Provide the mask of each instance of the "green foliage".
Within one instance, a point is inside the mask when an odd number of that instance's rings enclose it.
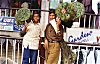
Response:
[[[66,3],[60,3],[57,8],[56,11],[57,16],[61,18],[61,20],[64,20],[62,21],[67,20],[70,18],[71,11],[71,8],[69,3],[65,2]],[[64,8],[65,9],[65,13],[62,13],[62,9]]]
[[[22,9],[19,9],[15,17],[16,17],[16,21],[17,25],[22,24],[23,24],[25,20],[28,20],[31,14],[30,10],[25,8],[20,8]]]
[[[82,14],[83,16],[84,12],[84,5],[78,2],[74,2],[70,3],[66,2],[64,3],[60,3],[56,9],[56,12],[57,16],[61,18],[61,20],[67,22],[69,20],[75,19],[81,17]],[[63,13],[62,11],[63,9]]]
[[[85,10],[84,5],[78,2],[73,2],[71,3],[75,10],[76,14],[75,18],[77,18],[81,17],[84,13]]]

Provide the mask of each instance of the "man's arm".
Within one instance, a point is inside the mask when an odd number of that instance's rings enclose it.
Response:
[[[49,28],[48,30],[49,26],[48,28],[49,25],[47,25],[45,30],[45,34],[44,43],[44,48],[47,49],[48,49],[48,45],[47,34],[49,34]]]
[[[44,48],[47,49],[48,49],[48,41],[45,37],[44,42]]]
[[[28,25],[26,21],[25,22],[25,26],[23,27],[21,32],[20,33],[21,38],[22,37],[27,33],[28,29],[27,30]]]

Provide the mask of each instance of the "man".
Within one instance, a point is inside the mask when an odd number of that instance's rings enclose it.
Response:
[[[46,26],[45,35],[45,40],[44,45],[46,52],[46,64],[58,64],[59,55],[60,51],[60,42],[64,41],[63,40],[63,31],[64,33],[63,27],[62,27],[60,18],[57,17],[55,20],[55,11],[54,10],[50,10],[49,15],[50,23]]]
[[[31,21],[28,25],[25,21],[25,28],[24,26],[23,31],[26,31],[27,32],[23,38],[23,48],[24,46],[23,59],[22,64],[29,64],[29,57],[30,59],[30,64],[38,64],[36,63],[37,61],[38,51],[39,43],[41,32],[41,27],[39,22],[40,16],[39,18],[39,13],[35,11],[33,15],[33,21]]]

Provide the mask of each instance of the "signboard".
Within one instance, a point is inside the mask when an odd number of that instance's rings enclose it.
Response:
[[[23,26],[24,25],[19,25],[21,26],[16,25],[16,21],[15,17],[8,17],[0,16],[0,30],[13,31],[21,31],[21,29]]]
[[[67,37],[67,42],[75,42],[88,43],[93,43],[91,44],[96,43],[100,43],[100,30],[98,29],[92,29],[78,28],[67,28],[67,33],[66,31]]]

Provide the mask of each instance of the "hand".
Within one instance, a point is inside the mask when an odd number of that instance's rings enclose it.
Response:
[[[57,24],[58,25],[62,24],[61,23],[61,21],[59,17],[56,18]]]
[[[25,24],[26,32],[30,31],[28,30],[30,29],[26,27],[28,27],[28,24],[25,20]]]
[[[25,20],[25,26],[27,29],[28,24]]]
[[[23,28],[22,27],[22,31],[26,32],[30,30],[28,28],[27,30],[28,24],[25,20],[25,24]]]
[[[48,42],[45,38],[44,44],[44,48],[47,49],[48,49]]]

